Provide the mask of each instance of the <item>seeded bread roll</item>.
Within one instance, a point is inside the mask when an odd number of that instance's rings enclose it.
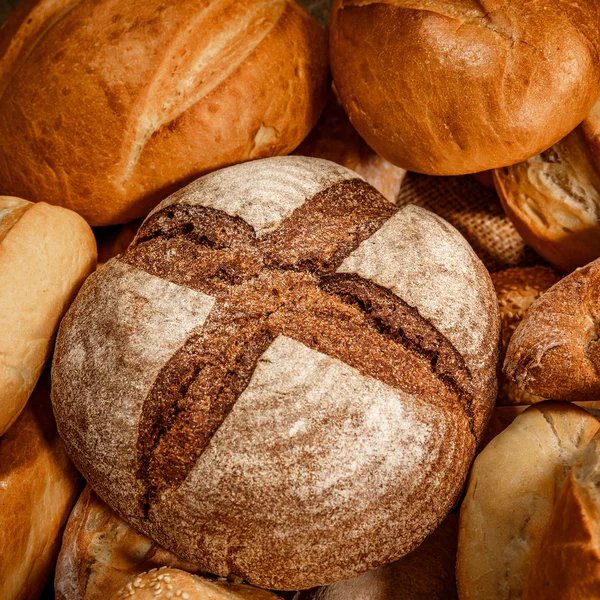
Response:
[[[398,209],[355,173],[329,161],[302,157],[282,157],[242,164],[204,177],[165,200],[145,221],[127,252],[95,273],[62,323],[53,369],[53,399],[60,430],[78,467],[98,494],[127,521],[171,551],[220,576],[234,574],[254,585],[272,589],[304,589],[345,579],[399,558],[416,547],[444,518],[457,499],[495,398],[499,334],[498,306],[489,275],[466,241],[442,219],[416,206]]]
[[[298,593],[293,600],[453,600],[457,598],[455,573],[456,554],[458,530],[458,512],[452,512],[440,526],[415,550],[398,561],[366,573],[356,578],[313,590]]]
[[[164,567],[160,569],[155,569],[133,579],[125,587],[112,597],[106,596],[115,600],[164,600],[168,599],[183,600],[279,600],[278,596],[270,592],[246,585],[230,583],[225,581],[216,581],[190,574],[181,570]]]
[[[501,320],[502,341],[501,362],[503,363],[510,340],[516,328],[533,302],[551,287],[560,280],[561,276],[550,268],[539,266],[534,267],[516,268],[500,271],[491,275],[498,298]],[[521,389],[514,383],[501,374],[499,378],[499,388],[497,404],[532,404],[543,400],[544,398],[530,394]]]
[[[82,479],[69,459],[56,430],[50,402],[50,382],[49,373],[44,373],[41,378],[29,402],[14,424],[0,439],[0,597],[4,600],[26,600],[39,598],[52,572],[60,547],[62,530],[77,496]]]
[[[87,486],[82,493],[69,518],[62,540],[62,545],[56,567],[55,582],[56,600],[104,600],[111,597],[127,585],[132,578],[150,570],[166,566],[194,573],[201,572],[198,567],[175,556],[144,535],[137,532],[131,526],[121,519]]]
[[[542,402],[529,408],[515,419],[513,423],[489,443],[476,459],[470,475],[468,487],[461,509],[456,573],[460,600],[506,600],[522,597],[533,563],[549,525],[558,491],[570,469],[580,458],[585,447],[599,430],[600,422],[585,411],[569,403]]]
[[[503,0],[334,0],[330,21],[330,58],[335,84],[353,125],[374,150],[393,163],[410,171],[438,175],[455,175],[487,170],[523,161],[551,146],[575,128],[586,116],[600,95],[600,6],[596,0],[522,0],[507,2]]]
[[[600,542],[599,538],[600,508],[600,441],[597,435],[584,450],[582,457],[570,472],[562,486],[547,529],[532,567],[523,596],[523,600],[584,600],[600,597]]]
[[[358,134],[349,121],[336,93],[332,90],[325,110],[317,125],[303,143],[293,153],[302,156],[309,156],[330,160],[355,171],[393,203],[397,202],[402,182],[407,171],[393,165],[373,151]]]
[[[598,343],[598,333],[600,314],[600,258],[564,278],[545,293],[532,305],[515,331],[509,344],[504,365],[504,371],[508,379],[516,383],[518,387],[529,393],[558,400],[575,401],[594,401],[600,397],[600,347]]]
[[[36,204],[17,198],[0,196],[0,435],[4,434],[23,409],[36,383],[51,352],[58,324],[87,275],[94,269],[96,262],[96,246],[92,232],[84,220],[72,211],[42,203]]]
[[[196,0],[125,2],[116,0],[41,0],[28,3],[7,20],[2,31],[10,38],[0,43],[0,192],[68,207],[80,213],[92,225],[120,224],[145,216],[158,202],[199,175],[229,165],[255,158],[289,153],[307,136],[323,109],[328,90],[326,38],[322,27],[293,0],[226,0],[200,3]]]
[[[563,139],[544,152],[524,162],[495,171],[495,180],[497,189],[507,214],[521,235],[538,253],[559,270],[567,273],[600,257],[600,102],[598,102],[584,121]]]

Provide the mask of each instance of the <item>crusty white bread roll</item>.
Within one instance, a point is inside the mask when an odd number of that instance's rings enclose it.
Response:
[[[445,517],[459,497],[471,461],[495,400],[499,331],[497,300],[487,271],[463,237],[444,220],[418,207],[396,207],[355,173],[330,161],[290,155],[245,163],[207,175],[165,200],[145,221],[128,251],[91,275],[62,324],[53,365],[53,399],[60,430],[78,467],[96,492],[127,521],[171,551],[222,577],[232,574],[260,587],[288,590],[304,589],[345,579],[397,559],[414,549]]]
[[[458,529],[458,512],[452,512],[432,534],[415,550],[401,559],[355,578],[324,587],[298,593],[293,600],[450,600],[457,599],[455,569]]]
[[[533,302],[551,287],[560,280],[561,276],[551,268],[540,266],[508,269],[491,274],[498,299],[501,321],[502,342],[501,357],[501,363],[503,363],[510,340],[516,328]],[[500,374],[497,404],[532,404],[540,401],[544,398],[530,394],[518,387],[516,383],[507,379],[504,374]]]
[[[113,600],[239,600],[280,600],[279,596],[268,591],[242,584],[230,583],[224,580],[215,580],[191,574],[177,569],[162,567],[135,577],[122,589],[114,595],[104,597]]]
[[[598,332],[600,328],[600,259],[597,260],[563,278],[537,300],[529,309],[513,334],[508,347],[504,364],[504,371],[507,377],[528,393],[552,399],[570,401],[594,401],[600,399],[600,348]]]
[[[411,171],[439,175],[473,173],[525,160],[556,143],[583,120],[600,95],[600,6],[596,0],[471,1],[458,0],[334,0],[330,21],[330,58],[334,81],[354,126],[372,148],[393,163]]]
[[[350,122],[334,90],[332,89],[325,109],[318,123],[309,135],[293,154],[303,156],[309,156],[326,159],[335,162],[355,171],[393,203],[397,202],[403,180],[406,174],[405,170],[395,166],[372,150],[357,133]]]
[[[166,566],[200,574],[199,568],[167,551],[149,538],[138,532],[115,513],[87,486],[80,496],[68,520],[62,540],[62,545],[56,568],[55,581],[56,600],[105,600],[124,588],[131,579],[147,571]]]
[[[497,190],[507,214],[521,235],[538,253],[559,270],[567,273],[600,257],[600,102],[598,102],[584,121],[573,131],[549,149],[530,159],[512,166],[496,170],[494,176]]]
[[[4,433],[24,407],[51,352],[55,334],[61,319],[87,275],[93,271],[96,263],[96,245],[92,231],[83,219],[72,211],[42,203],[35,204],[16,198],[0,197],[0,436]]]
[[[52,572],[60,547],[62,530],[77,496],[81,483],[81,477],[70,461],[56,430],[50,402],[50,376],[46,371],[41,378],[28,404],[12,427],[0,439],[0,599],[5,600],[30,600],[39,598]]]
[[[10,38],[0,44],[0,192],[68,207],[82,214],[91,225],[120,224],[145,216],[157,202],[199,175],[229,165],[261,157],[290,153],[304,138],[319,118],[329,88],[325,30],[293,0],[223,0],[219,2],[200,2],[196,0],[125,2],[118,0],[37,0],[16,11],[6,22],[0,38]]]
[[[600,598],[600,439],[597,434],[586,447],[580,460],[571,470],[562,486],[549,523],[532,566],[522,600],[586,600]]]
[[[499,435],[492,440],[476,459],[470,475],[467,491],[461,508],[457,565],[457,584],[461,600],[504,600],[521,598],[535,557],[549,523],[558,491],[571,466],[580,459],[584,448],[600,428],[600,422],[584,410],[569,403],[543,402],[530,407]]]

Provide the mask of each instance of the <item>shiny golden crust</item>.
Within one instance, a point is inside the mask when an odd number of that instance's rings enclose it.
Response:
[[[600,258],[564,278],[544,294],[532,305],[515,331],[510,341],[504,365],[504,374],[522,389],[532,394],[558,400],[577,401],[597,400],[600,396],[600,348],[598,341],[600,306]]]
[[[521,597],[533,562],[551,518],[552,510],[560,487],[571,466],[578,461],[586,445],[598,431],[600,423],[585,411],[569,403],[556,403],[546,402],[530,407],[488,445],[475,460],[464,501],[461,508],[457,568],[457,583],[461,600],[505,600]]]
[[[162,567],[135,577],[122,589],[111,597],[111,600],[164,600],[168,599],[197,600],[279,600],[279,596],[267,591],[241,584],[230,583],[223,580],[217,580],[204,578],[176,569]]]
[[[567,273],[592,261],[600,256],[600,101],[581,125],[548,150],[524,162],[494,171],[494,176],[497,190],[507,214],[525,240],[542,256],[558,269]]]
[[[503,362],[510,340],[516,328],[533,302],[543,293],[560,280],[561,276],[553,270],[546,267],[537,266],[525,268],[513,268],[498,272],[491,275],[498,298],[501,321],[502,341],[501,362]],[[502,375],[499,378],[499,388],[497,404],[532,404],[543,400],[544,398],[529,394]]]
[[[59,551],[62,529],[75,502],[81,483],[81,477],[68,458],[62,442],[57,433],[49,398],[50,390],[50,375],[45,372],[33,393],[30,401],[15,423],[0,439],[0,549],[0,597],[4,600],[20,600],[30,598],[39,598],[53,569]]]
[[[600,597],[600,495],[598,491],[600,484],[600,441],[597,436],[586,447],[581,460],[573,468],[564,482],[553,510],[552,516],[532,566],[522,600],[586,600]]]
[[[96,244],[91,230],[84,220],[72,211],[42,203],[33,204],[17,199],[0,197],[0,230],[6,222],[4,238],[0,240],[0,370],[0,436],[5,432],[24,407],[51,352],[56,332],[60,321],[87,275],[94,269],[96,262]]]
[[[517,1],[487,0],[476,2],[469,0],[335,0],[330,19],[330,58],[334,81],[353,125],[372,148],[393,163],[411,171],[441,175],[472,173],[523,161],[556,143],[583,120],[600,94],[600,8],[594,0]]]
[[[131,4],[115,0],[62,2],[43,0],[30,13],[41,22],[32,33],[28,20],[22,21],[0,60],[0,131],[0,191],[71,208],[82,214],[91,225],[118,224],[142,217],[160,200],[198,175],[228,165],[260,157],[289,153],[302,141],[319,117],[327,92],[326,43],[324,29],[292,0],[218,0],[201,6],[194,0],[166,3],[156,0]],[[59,3],[62,10],[49,10]]]

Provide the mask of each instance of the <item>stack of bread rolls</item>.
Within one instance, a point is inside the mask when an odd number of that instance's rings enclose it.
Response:
[[[600,462],[600,235],[599,231],[600,7],[597,1],[403,0],[201,0],[122,2],[114,0],[0,0],[0,596],[4,599],[363,600],[600,599],[598,466]]]

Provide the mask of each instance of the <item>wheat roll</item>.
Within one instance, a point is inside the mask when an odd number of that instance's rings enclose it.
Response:
[[[207,175],[165,200],[145,221],[127,252],[92,275],[61,325],[53,367],[53,399],[60,430],[74,460],[98,495],[128,522],[166,548],[218,576],[234,575],[263,588],[288,590],[304,589],[345,579],[394,560],[413,550],[442,521],[457,499],[495,398],[499,334],[498,304],[487,271],[462,236],[442,219],[418,207],[397,208],[355,173],[330,161],[296,156],[256,160]]]
[[[17,417],[25,405],[51,352],[56,332],[60,321],[87,275],[94,270],[96,262],[96,246],[92,231],[83,219],[72,211],[42,203],[36,204],[17,198],[0,196],[0,330],[3,334],[0,338],[0,436],[4,433]]]
[[[330,59],[334,82],[353,125],[372,148],[389,161],[405,169],[433,175],[466,174],[514,164],[544,151],[576,127],[586,116],[600,95],[600,5],[594,0],[516,1],[492,0],[334,0],[330,21]]]
[[[560,271],[568,273],[600,257],[600,101],[583,122],[573,131],[546,151],[524,162],[494,171],[494,176],[497,190],[507,214],[525,240],[542,256]]]
[[[461,509],[458,545],[457,580],[460,600],[503,600],[522,598],[532,566],[550,522],[558,492],[571,467],[580,459],[584,449],[600,428],[600,422],[584,410],[569,403],[543,402],[530,407],[516,418],[507,428],[490,442],[475,460]]]
[[[2,29],[13,36],[0,46],[0,192],[67,207],[79,212],[92,226],[124,223],[145,216],[161,199],[203,173],[255,158],[289,153],[301,142],[319,118],[328,90],[326,39],[322,27],[293,0],[196,0],[128,2],[116,0],[41,0],[15,12]]]
[[[600,396],[600,348],[598,341],[600,314],[600,259],[597,260],[563,278],[537,300],[529,309],[513,334],[508,347],[504,364],[504,374],[521,389],[531,394],[557,400],[576,401],[596,401]]]
[[[77,496],[81,483],[81,477],[70,461],[56,430],[50,402],[50,374],[45,373],[36,387],[28,404],[14,424],[0,439],[0,597],[4,600],[23,600],[39,598],[52,572],[60,547],[62,530]]]

